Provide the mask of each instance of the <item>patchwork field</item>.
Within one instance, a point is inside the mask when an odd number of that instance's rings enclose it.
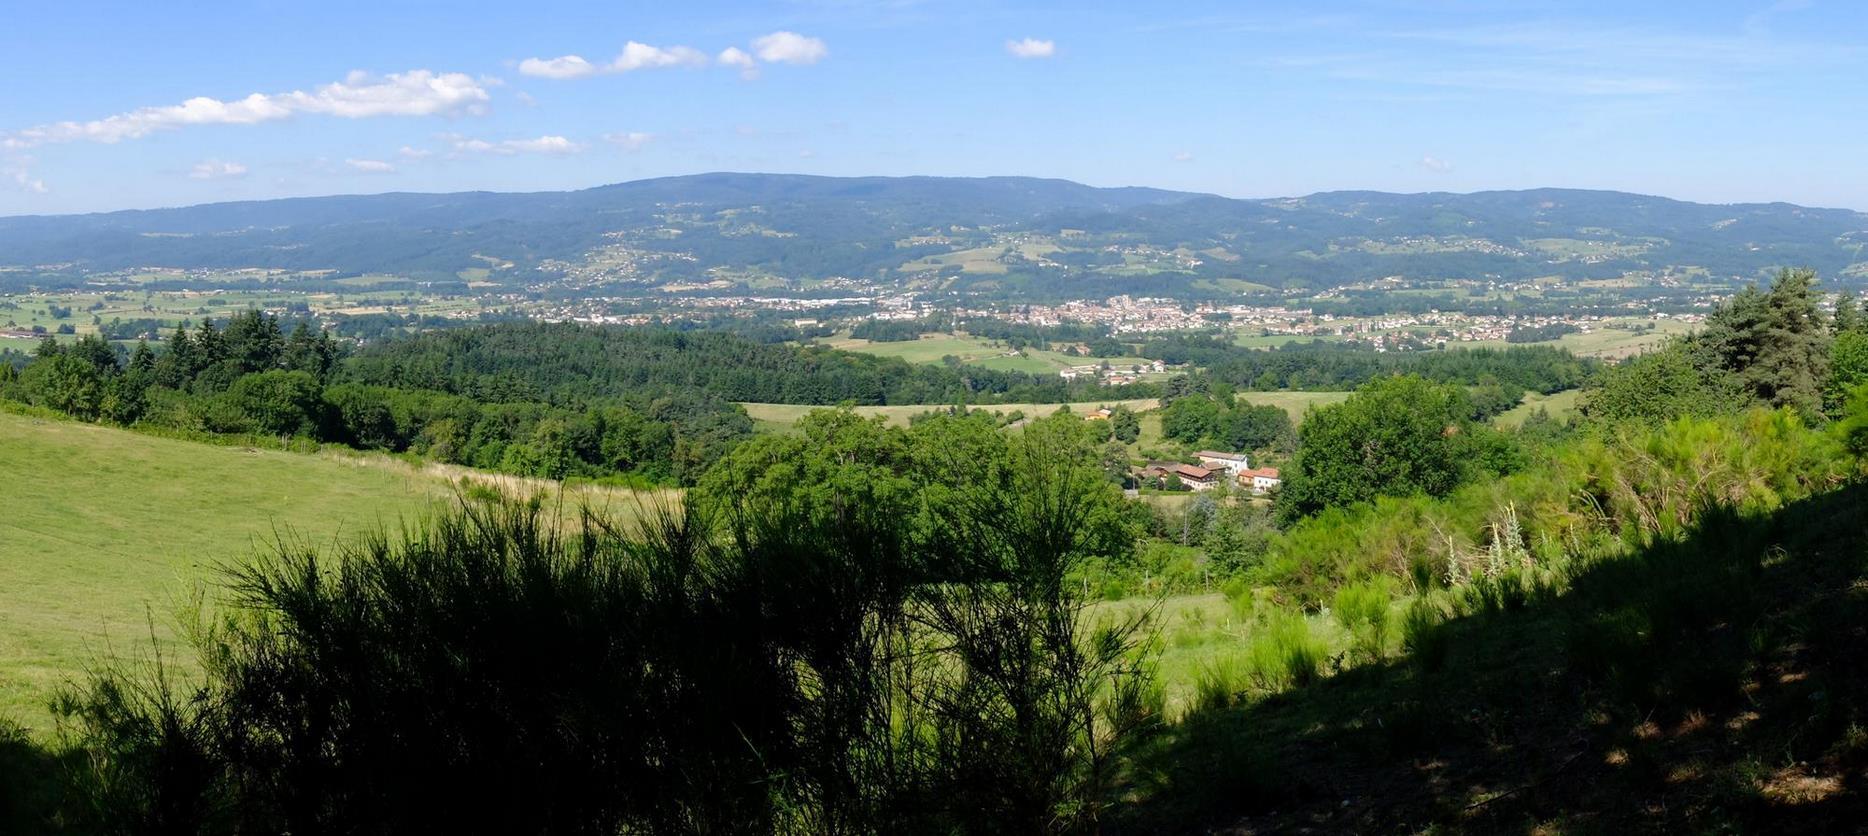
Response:
[[[166,655],[187,658],[177,637],[178,614],[197,585],[215,579],[218,565],[280,542],[325,545],[369,531],[415,522],[455,496],[461,468],[416,467],[386,456],[339,453],[303,454],[218,446],[149,436],[119,429],[0,413],[0,714],[42,731],[50,724],[46,703],[55,690],[104,654],[147,654],[152,628]],[[511,491],[551,484],[475,476],[491,487]]]
[[[913,363],[936,364],[948,356],[956,357],[963,362],[1001,371],[1017,371],[1045,375],[1075,366],[1098,364],[1106,361],[1117,369],[1145,362],[1136,357],[1077,357],[1054,351],[1029,348],[1015,351],[979,337],[944,334],[924,334],[917,341],[875,342],[852,338],[825,340],[825,344],[838,349],[884,356],[898,357]]]

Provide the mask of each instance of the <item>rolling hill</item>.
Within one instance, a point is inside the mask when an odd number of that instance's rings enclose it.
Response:
[[[1221,295],[1220,279],[1278,288],[1322,288],[1386,278],[1611,279],[1630,274],[1746,281],[1781,265],[1811,265],[1829,276],[1868,278],[1868,213],[1782,204],[1708,205],[1616,192],[1551,189],[1453,194],[1324,193],[1295,198],[1248,200],[1144,188],[1095,188],[1066,181],[1030,178],[842,177],[715,173],[635,181],[570,192],[413,194],[303,198],[85,215],[0,217],[0,283],[50,283],[142,267],[399,273],[419,280],[453,282],[472,269],[501,284],[646,285],[701,279],[767,289],[836,278],[1011,295],[1057,295],[1062,291]]]

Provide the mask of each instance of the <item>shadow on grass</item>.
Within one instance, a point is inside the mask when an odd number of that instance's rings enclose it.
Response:
[[[1121,831],[1369,832],[1403,830],[1621,832],[1637,831],[1852,832],[1868,827],[1868,544],[1868,486],[1855,485],[1754,517],[1707,510],[1692,537],[1582,568],[1568,593],[1443,622],[1427,638],[1444,651],[1350,670],[1321,683],[1248,706],[1197,713],[1137,754]]]

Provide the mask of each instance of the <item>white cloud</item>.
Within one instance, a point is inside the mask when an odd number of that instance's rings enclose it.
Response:
[[[534,153],[558,155],[574,154],[585,150],[584,145],[556,135],[541,136],[533,139],[515,139],[496,142],[447,134],[444,138],[450,142],[457,153],[512,155],[522,153]]]
[[[1004,46],[1011,55],[1022,59],[1049,58],[1055,55],[1055,41],[1036,39],[1028,37],[1020,40],[1008,40]]]
[[[1438,173],[1451,171],[1453,167],[1451,163],[1447,161],[1436,157],[1432,155],[1424,155],[1419,162],[1419,165],[1426,170]]]
[[[1190,162],[1194,160],[1194,156],[1190,151],[1181,150],[1172,155],[1173,162]]]
[[[759,60],[771,63],[784,63],[806,65],[813,64],[827,56],[828,52],[825,42],[820,39],[788,31],[778,31],[753,39],[752,45]]]
[[[618,133],[608,133],[601,136],[605,141],[632,152],[640,150],[656,138],[653,133],[641,132],[620,132]]]
[[[752,55],[736,47],[728,47],[720,52],[715,60],[722,66],[735,67],[739,68],[742,78],[749,80],[758,78],[759,72],[757,64]]]
[[[749,80],[759,78],[760,62],[805,65],[817,63],[829,54],[824,40],[788,31],[777,31],[753,39],[749,50],[734,46],[727,47],[712,56],[692,47],[680,45],[661,47],[629,40],[615,58],[606,63],[596,63],[574,54],[551,58],[528,58],[518,63],[518,69],[524,75],[554,79],[575,79],[601,74],[625,73],[639,70],[676,67],[698,67],[714,63],[739,70],[741,77]]]
[[[524,75],[554,79],[570,79],[583,77],[595,74],[599,68],[580,56],[567,55],[550,59],[528,58],[522,61],[519,66],[520,73]]]
[[[347,166],[353,171],[360,173],[373,174],[384,174],[393,173],[397,170],[395,166],[387,161],[367,159],[350,158],[345,161]]]
[[[709,62],[705,53],[688,46],[658,47],[629,40],[616,58],[604,65],[595,64],[578,55],[567,55],[551,59],[528,58],[520,62],[519,71],[525,75],[560,80],[581,78],[602,73],[621,73],[644,69],[684,66],[702,66]]]
[[[425,149],[419,149],[405,145],[398,151],[398,155],[404,159],[413,160],[419,160],[424,159],[432,155],[432,151]]]
[[[199,180],[236,179],[244,177],[248,172],[248,168],[241,163],[209,159],[198,163],[191,168],[188,177]]]
[[[50,191],[44,181],[33,176],[27,166],[31,162],[30,158],[22,158],[0,169],[0,174],[4,174],[19,190],[32,194],[46,194]]]
[[[0,141],[6,148],[26,148],[40,145],[84,141],[111,143],[143,137],[153,132],[194,125],[217,124],[246,125],[285,119],[297,114],[317,114],[348,118],[445,115],[480,112],[489,97],[482,83],[464,74],[416,70],[377,78],[358,70],[342,80],[304,91],[270,94],[254,93],[238,100],[225,101],[208,97],[195,97],[176,105],[143,108],[86,122],[69,121],[46,124],[13,132]]]
[[[616,72],[626,72],[643,69],[683,66],[704,66],[708,60],[707,56],[698,50],[685,46],[676,46],[664,48],[631,41],[626,43],[622,53],[611,63],[611,69]]]

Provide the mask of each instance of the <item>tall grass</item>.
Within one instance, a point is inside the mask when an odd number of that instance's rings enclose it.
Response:
[[[1307,685],[1318,676],[1328,655],[1328,645],[1312,628],[1309,622],[1301,613],[1278,610],[1254,630],[1247,652],[1247,666],[1252,677],[1266,690],[1274,692]]]

